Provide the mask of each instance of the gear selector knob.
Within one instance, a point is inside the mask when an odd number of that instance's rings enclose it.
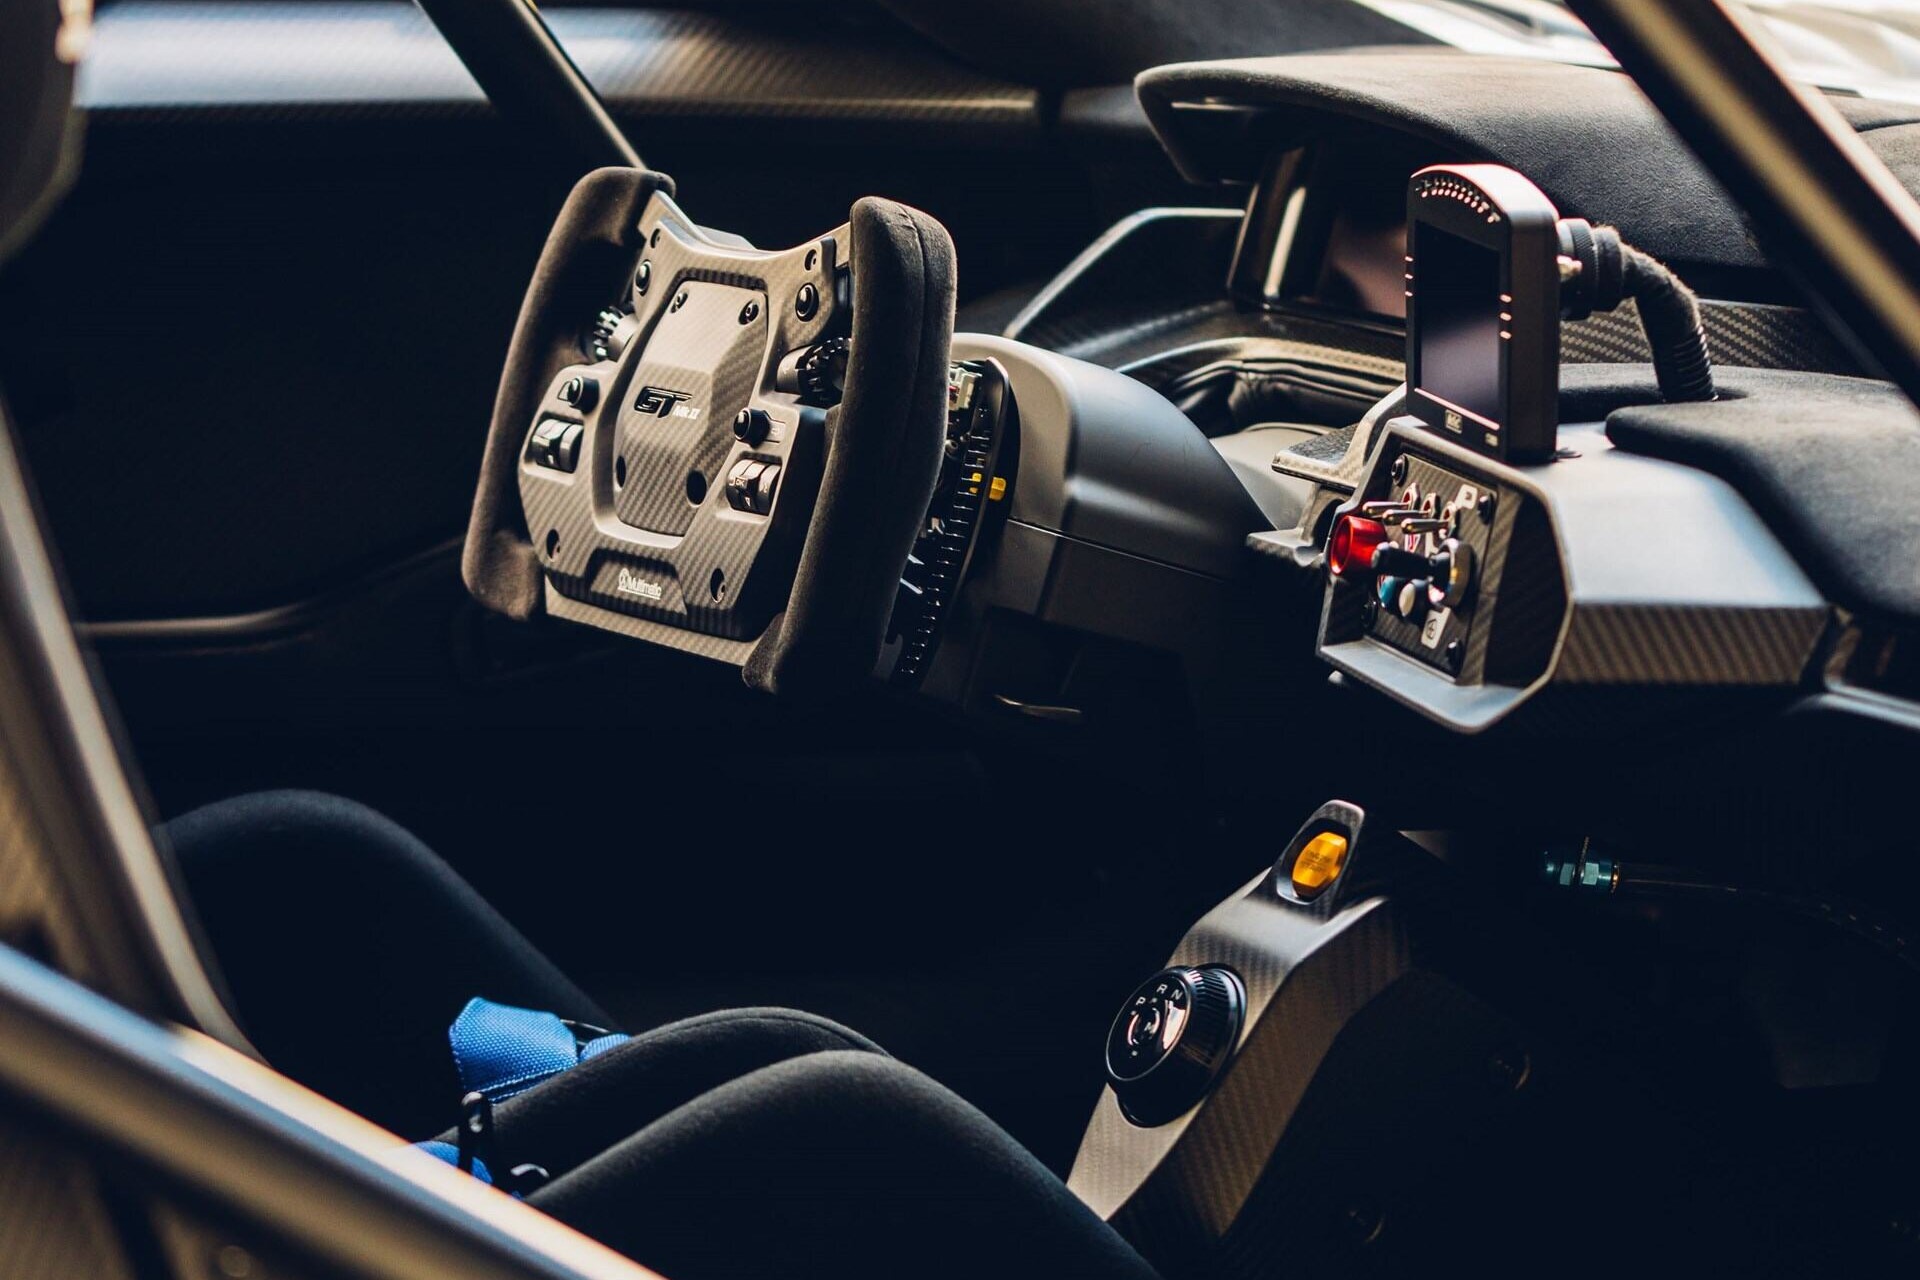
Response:
[[[1244,1013],[1245,993],[1237,976],[1221,966],[1169,968],[1149,979],[1128,998],[1111,1028],[1106,1045],[1106,1070],[1124,1115],[1138,1125],[1153,1126],[1172,1120],[1199,1102],[1227,1062],[1236,1045]]]

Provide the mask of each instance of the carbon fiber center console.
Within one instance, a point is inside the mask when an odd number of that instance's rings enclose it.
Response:
[[[1170,966],[1129,997],[1104,1044],[1109,1084],[1096,1105],[1069,1176],[1069,1189],[1126,1235],[1165,1276],[1244,1280],[1281,1274],[1354,1275],[1352,1221],[1361,1182],[1424,1149],[1427,1118],[1501,1107],[1507,1088],[1485,1089],[1485,1063],[1505,1051],[1511,1034],[1500,1018],[1426,965],[1421,943],[1433,921],[1458,921],[1441,868],[1429,855],[1349,802],[1333,801],[1321,806],[1286,842],[1274,864],[1198,921],[1170,956]]]

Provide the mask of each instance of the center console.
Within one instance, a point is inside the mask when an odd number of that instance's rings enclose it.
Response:
[[[1512,1025],[1436,972],[1424,943],[1429,922],[1452,917],[1444,869],[1426,852],[1349,802],[1322,805],[1288,840],[1273,865],[1200,919],[1175,948],[1166,970],[1149,978],[1119,1009],[1105,1043],[1107,1080],[1071,1169],[1069,1188],[1171,1276],[1247,1277],[1339,1271],[1334,1255],[1363,1246],[1380,1230],[1382,1171],[1418,1165],[1437,1119],[1472,1121],[1510,1107],[1526,1060]],[[1511,1071],[1488,1089],[1488,1063],[1508,1063]]]

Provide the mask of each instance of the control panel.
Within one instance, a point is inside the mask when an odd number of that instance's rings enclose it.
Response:
[[[1141,985],[1125,1002],[1108,1033],[1105,1058],[1108,1078],[1123,1113],[1132,1124],[1151,1127],[1166,1123],[1199,1103],[1231,1057],[1242,1026],[1246,1000],[1245,986],[1231,969],[1217,965],[1168,968]]]
[[[1825,602],[1743,499],[1719,478],[1616,447],[1600,423],[1561,425],[1562,448],[1552,462],[1518,465],[1482,456],[1403,416],[1390,418],[1352,500],[1336,509],[1326,544],[1327,583],[1317,652],[1336,670],[1459,732],[1477,732],[1512,718],[1537,730],[1639,725],[1670,715],[1682,695],[1696,708],[1713,698],[1731,701],[1797,686],[1826,622]]]
[[[1330,587],[1321,643],[1364,642],[1391,650],[1453,683],[1524,685],[1544,672],[1567,608],[1554,536],[1542,502],[1527,490],[1498,478],[1491,466],[1460,449],[1434,441],[1418,420],[1397,417],[1387,423],[1389,435],[1354,500],[1338,510],[1329,532],[1326,561]]]
[[[1400,453],[1388,468],[1388,495],[1363,501],[1355,510],[1339,514],[1329,536],[1328,572],[1365,590],[1361,608],[1364,633],[1403,653],[1455,676],[1461,674],[1473,635],[1482,569],[1488,559],[1501,498],[1497,486],[1486,477],[1440,463],[1409,450]]]

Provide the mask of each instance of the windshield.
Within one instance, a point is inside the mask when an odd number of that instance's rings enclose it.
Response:
[[[1920,0],[1747,0],[1740,6],[1760,20],[1756,23],[1796,77],[1827,89],[1883,99],[1920,102]],[[1441,41],[1472,52],[1523,55],[1597,66],[1615,65],[1604,49],[1558,0],[1360,0],[1373,9]]]

